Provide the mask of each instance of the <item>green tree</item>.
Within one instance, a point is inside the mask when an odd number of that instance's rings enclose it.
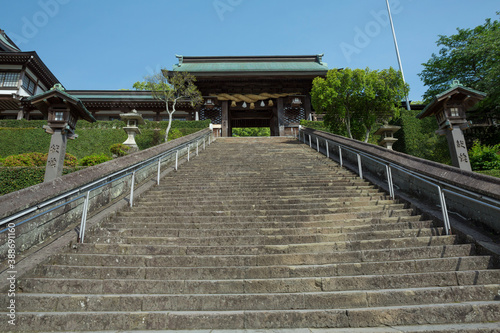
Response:
[[[481,103],[482,107],[492,110],[500,104],[500,22],[496,20],[486,19],[485,23],[472,29],[463,29],[457,28],[457,33],[450,36],[440,35],[436,44],[441,47],[438,55],[432,54],[431,58],[423,65],[424,69],[419,75],[423,82],[428,88],[423,97],[428,101],[436,95],[449,88],[453,80],[457,79],[465,86],[488,93],[488,97]]]
[[[389,120],[399,114],[401,102],[408,92],[408,86],[404,82],[400,73],[392,68],[383,70],[353,69],[346,68],[341,70],[335,69],[328,71],[326,78],[319,77],[314,79],[311,94],[313,106],[317,113],[325,113],[324,120],[326,125],[333,131],[339,134],[358,139],[364,138],[367,143],[375,125]]]
[[[168,137],[171,127],[173,115],[176,111],[177,103],[182,100],[185,101],[189,101],[193,107],[202,104],[203,98],[200,91],[199,91],[194,83],[196,79],[193,75],[186,72],[173,72],[173,74],[166,69],[162,69],[160,73],[156,73],[145,77],[145,81],[134,83],[133,87],[138,90],[149,90],[154,98],[165,102],[166,110],[169,116],[169,120],[165,135],[165,142],[168,141]]]

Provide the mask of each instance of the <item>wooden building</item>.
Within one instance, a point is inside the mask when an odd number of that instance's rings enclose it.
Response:
[[[188,72],[194,75],[197,79],[196,85],[205,98],[205,104],[196,110],[195,118],[200,120],[211,119],[213,124],[220,129],[222,136],[231,136],[232,128],[241,127],[269,127],[273,136],[283,136],[291,133],[293,128],[298,127],[300,120],[308,118],[312,111],[311,107],[310,94],[313,78],[320,76],[325,76],[328,70],[327,65],[322,62],[322,55],[310,55],[308,56],[242,56],[220,57],[191,57],[177,56],[179,63],[173,67],[173,72],[179,71]]]
[[[17,119],[30,118],[29,115],[23,105],[23,99],[45,92],[56,84],[60,82],[42,61],[35,51],[27,52],[22,52],[7,35],[4,31],[0,29],[0,118],[7,119]],[[31,119],[43,119],[43,115],[37,111],[31,115]]]

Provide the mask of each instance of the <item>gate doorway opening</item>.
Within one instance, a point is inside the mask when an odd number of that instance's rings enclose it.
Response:
[[[267,137],[271,136],[271,132],[270,127],[240,127],[236,128],[232,128],[232,136],[235,137]]]

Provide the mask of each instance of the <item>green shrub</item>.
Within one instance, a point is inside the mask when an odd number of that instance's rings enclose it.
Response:
[[[121,143],[117,143],[110,146],[110,148],[109,148],[111,153],[119,157],[127,155],[127,153],[130,148],[130,147],[125,145]]]
[[[35,152],[33,153],[28,153],[8,156],[3,163],[4,166],[19,167],[23,166],[36,167],[41,167],[46,165],[48,153],[43,154]],[[66,153],[64,161],[64,166],[71,167],[76,167],[78,163],[77,158],[70,154]]]
[[[235,137],[251,137],[266,136],[270,136],[270,128],[265,127],[259,128],[255,128],[249,127],[251,128],[232,128],[232,136]]]
[[[481,144],[477,139],[469,151],[469,157],[472,169],[475,170],[491,170],[500,169],[500,154],[499,156],[500,148],[500,144],[492,146],[481,145]]]
[[[169,141],[174,140],[183,136],[182,132],[178,129],[176,128],[172,128],[169,132],[168,136],[169,140]]]
[[[24,154],[8,156],[5,160],[3,164],[6,166],[18,167],[21,166],[35,166],[34,160],[29,156],[36,153],[27,153],[25,154]]]
[[[300,125],[305,127],[313,129],[318,130],[329,132],[330,132],[329,130],[326,126],[323,121],[315,121],[301,120],[300,123]]]
[[[78,160],[74,155],[67,153],[65,154],[64,165],[66,167],[76,167],[78,164]]]
[[[451,164],[451,158],[449,153],[448,144],[445,136],[436,135],[435,131],[439,128],[434,117],[430,117],[422,119],[415,117],[421,112],[417,110],[402,110],[399,118],[390,123],[402,127],[393,136],[399,140],[394,143],[393,149],[410,155],[445,164]]]
[[[101,155],[95,155],[87,156],[83,158],[79,161],[79,165],[84,166],[90,166],[97,165],[113,159],[108,156],[104,154],[99,154]]]
[[[0,167],[0,195],[3,195],[12,192],[20,190],[24,188],[32,186],[43,182],[45,173],[45,167]],[[71,168],[65,167],[63,170],[63,174],[67,174],[79,170],[79,168]]]

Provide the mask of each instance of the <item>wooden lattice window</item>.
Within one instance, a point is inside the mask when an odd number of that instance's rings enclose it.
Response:
[[[301,119],[302,120],[305,119],[305,110],[304,108],[300,108],[286,107],[284,110],[284,120],[285,124],[295,123],[299,123]]]
[[[213,125],[214,124],[222,124],[222,109],[219,107],[214,107],[210,109],[208,108],[201,109],[199,113],[199,119],[201,120],[205,120],[210,119]]]

